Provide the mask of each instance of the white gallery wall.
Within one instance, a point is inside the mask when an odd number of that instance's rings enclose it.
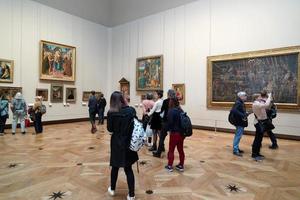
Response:
[[[7,86],[22,87],[24,96],[27,103],[33,103],[35,95],[36,88],[44,88],[48,89],[50,95],[50,81],[47,82],[39,80],[39,41],[44,40],[74,46],[76,47],[77,60],[76,67],[76,81],[73,83],[63,83],[65,87],[71,86],[77,88],[77,102],[65,108],[62,103],[56,103],[50,108],[47,101],[47,113],[44,118],[45,121],[88,117],[87,107],[82,105],[82,91],[98,90],[107,94],[107,73],[109,37],[109,30],[105,27],[62,12],[32,1],[26,0],[0,0],[0,22],[1,26],[0,30],[0,58],[14,60],[15,67],[14,72],[14,80],[13,84],[6,84],[0,83],[0,86]],[[12,116],[10,113],[10,119],[8,123],[11,123]],[[62,82],[53,82],[57,84]]]
[[[110,66],[108,71],[110,80],[109,91],[117,90],[119,86],[118,82],[123,76],[131,82],[131,95],[132,105],[140,103],[140,93],[136,92],[135,76],[136,68],[136,58],[140,57],[164,54],[164,88],[165,92],[171,87],[172,83],[186,83],[186,105],[182,107],[188,112],[192,119],[192,123],[196,125],[225,128],[234,128],[227,122],[228,110],[208,110],[206,104],[207,67],[206,62],[207,56],[282,47],[300,45],[300,1],[296,0],[211,0],[200,0],[189,4],[128,23],[111,29]],[[300,113],[286,113],[280,112],[274,122],[276,126],[275,132],[290,135],[300,135]],[[248,130],[254,130],[251,116]]]

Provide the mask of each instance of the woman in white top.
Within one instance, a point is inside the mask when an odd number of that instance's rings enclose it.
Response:
[[[148,114],[149,116],[153,116],[152,117],[150,124],[150,127],[153,131],[153,144],[149,151],[156,151],[157,149],[157,138],[160,131],[162,127],[162,120],[160,116],[162,104],[163,102],[162,98],[163,96],[163,92],[162,90],[158,90],[155,94],[156,99],[157,99],[153,107]]]

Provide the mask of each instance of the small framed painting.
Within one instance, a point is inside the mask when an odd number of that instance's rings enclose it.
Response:
[[[36,89],[36,96],[41,96],[43,101],[48,101],[48,89]]]
[[[172,86],[176,93],[176,95],[181,105],[185,105],[185,84],[173,84]]]
[[[12,100],[18,92],[21,92],[22,94],[22,87],[1,87],[0,85],[0,96],[5,95],[11,103]]]
[[[10,60],[2,59],[0,59],[0,84],[1,82],[4,83],[13,83],[13,79],[14,65],[14,61]]]
[[[89,91],[84,91],[82,95],[82,101],[84,102],[88,102],[89,100],[89,96],[90,98],[91,92]]]
[[[66,102],[68,102],[75,103],[76,101],[76,88],[66,88]]]
[[[50,99],[52,103],[62,103],[63,101],[63,85],[59,84],[52,84],[51,87],[51,97]]]

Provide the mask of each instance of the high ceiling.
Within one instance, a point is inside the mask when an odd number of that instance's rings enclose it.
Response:
[[[143,17],[159,12],[182,5],[192,2],[197,0],[32,0],[40,3],[83,18],[105,26],[111,27],[115,26]]]

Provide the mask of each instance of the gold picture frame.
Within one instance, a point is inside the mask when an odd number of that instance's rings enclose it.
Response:
[[[37,88],[36,91],[36,96],[41,96],[43,101],[48,101],[48,95],[49,97],[48,89],[43,89]]]
[[[91,91],[83,91],[82,98],[82,102],[88,102],[91,95]],[[97,99],[101,97],[99,96],[103,93],[99,92],[96,92],[95,90],[95,95]]]
[[[0,96],[4,95],[2,94],[6,95],[9,101],[10,103],[14,97],[15,97],[16,93],[21,92],[22,94],[22,87],[12,87],[0,86]]]
[[[162,90],[163,88],[163,55],[159,55],[157,56],[153,56],[137,58],[136,63],[136,90],[139,91],[149,91]]]
[[[51,84],[50,97],[51,104],[52,103],[63,103],[64,92],[63,85],[61,84]]]
[[[13,60],[1,59],[0,60],[0,83],[13,83],[14,73],[14,62]]]
[[[71,46],[42,40],[40,42],[40,80],[45,80],[73,82],[76,80],[76,47]]]
[[[294,46],[290,47],[287,47],[240,53],[212,56],[207,57],[207,108],[230,108],[234,103],[237,91],[247,91],[248,97],[247,107],[251,105],[253,93],[257,93],[264,89],[273,92],[274,99],[278,109],[288,111],[299,111],[300,107],[300,46]]]
[[[185,89],[185,84],[172,84],[172,88],[175,90],[176,94],[177,97],[181,105],[185,105],[185,100],[186,96]]]
[[[66,91],[65,96],[66,102],[71,103],[75,103],[77,98],[76,99],[77,95],[77,89],[72,87],[66,87]]]

